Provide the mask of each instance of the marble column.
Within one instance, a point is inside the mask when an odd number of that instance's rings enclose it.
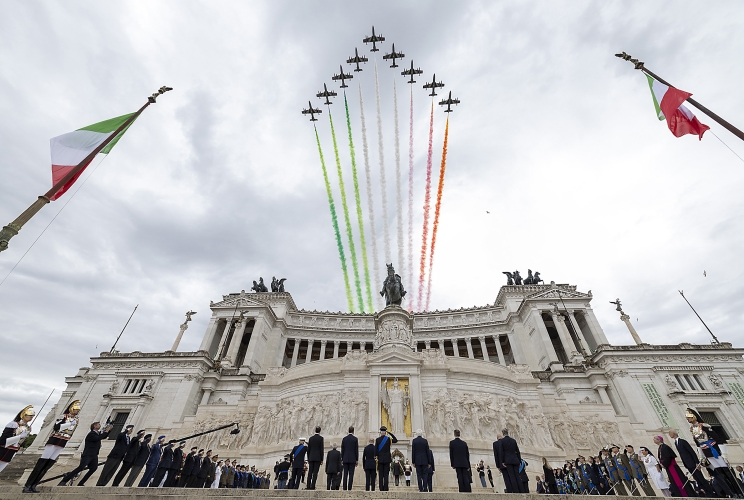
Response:
[[[488,353],[486,344],[485,340],[485,336],[482,335],[478,337],[479,342],[481,347],[483,360],[487,361],[491,361]]]
[[[291,367],[295,367],[297,364],[298,357],[300,344],[302,339],[296,338],[293,340],[295,341],[293,349],[293,354],[291,364],[290,368]]]
[[[226,318],[225,321],[225,327],[221,334],[220,340],[217,351],[217,357],[223,356],[223,351],[227,347],[226,344],[227,338],[232,325],[231,324],[231,320]],[[226,355],[225,351],[224,355]]]
[[[423,343],[425,343],[425,347],[427,350],[431,348],[431,341],[429,340],[427,340]]]
[[[440,339],[438,342],[439,349],[441,350],[443,356],[445,356],[445,353],[444,340]]]
[[[223,363],[229,366],[232,366],[237,355],[248,320],[244,317],[241,323],[236,323],[236,330],[231,340],[227,355],[223,361]]]
[[[366,342],[360,342],[360,350],[366,352]]]
[[[577,357],[579,362],[581,361],[581,357],[577,350],[564,322],[565,318],[560,314],[551,311],[552,318],[565,352],[571,363],[577,362]]]
[[[309,339],[308,341],[308,345],[305,362],[308,363],[312,360],[312,353],[314,341],[313,339]]]
[[[471,338],[469,337],[465,339],[468,356],[470,359],[474,359],[474,355],[472,347]]]
[[[334,343],[334,348],[333,357],[334,359],[338,358],[339,352],[340,342],[339,340],[335,340]]]
[[[621,314],[621,319],[626,325],[633,339],[637,345],[643,344],[638,334],[635,329],[630,320],[630,316],[624,313]]]
[[[609,345],[609,342],[604,333],[591,308],[586,309],[582,310],[586,321],[591,331],[590,334],[593,334],[596,344],[599,345],[604,344]]]
[[[451,340],[453,347],[453,353],[455,357],[460,357],[459,350],[458,339],[453,339]]]
[[[210,320],[207,328],[207,332],[204,337],[200,345],[199,350],[207,351],[211,345],[213,341],[219,322],[219,318],[213,316]]]
[[[367,429],[370,436],[377,434],[375,431],[380,427],[380,403],[379,399],[380,395],[381,382],[380,377],[376,374],[372,374],[370,379],[369,390],[369,400],[368,423]],[[368,438],[360,436],[360,437],[365,443]]]
[[[325,358],[325,353],[327,344],[327,340],[321,340],[320,344],[321,346],[320,356],[320,360],[324,360]]]
[[[354,342],[346,342],[346,346],[347,348],[346,352],[347,354],[351,352],[352,351],[353,343]]]
[[[205,388],[203,394],[200,405],[206,405],[208,402],[212,392],[212,388]]]
[[[277,366],[282,366],[283,364],[285,354],[288,340],[288,336],[282,335],[281,347],[279,351],[278,361],[277,362]]]
[[[573,328],[580,340],[585,355],[590,356],[592,353],[582,331],[581,330],[575,317],[574,310],[568,310],[569,319]]]
[[[498,335],[493,335],[492,337],[495,342],[498,357],[498,361],[500,365],[506,366],[505,360],[502,347],[500,341],[500,336]]]
[[[553,346],[542,316],[542,311],[535,309],[533,310],[536,326],[545,347],[548,364],[552,362],[559,362],[557,354]]]

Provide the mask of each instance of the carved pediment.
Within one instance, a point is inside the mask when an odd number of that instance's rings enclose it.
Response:
[[[223,296],[224,300],[210,305],[211,308],[230,307],[246,308],[251,307],[257,307],[264,308],[268,306],[268,305],[262,302],[252,299],[242,295],[226,295],[228,296]]]
[[[564,288],[548,288],[547,290],[543,290],[529,295],[524,300],[553,299],[592,299],[591,295],[573,290],[567,290]]]
[[[379,365],[409,365],[414,364],[418,365],[422,363],[421,354],[413,351],[407,348],[394,347],[390,347],[379,352],[374,353],[368,356],[368,366]]]

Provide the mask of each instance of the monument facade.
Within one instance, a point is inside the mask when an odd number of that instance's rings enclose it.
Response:
[[[595,454],[603,445],[629,443],[654,449],[651,437],[677,427],[688,440],[685,407],[694,408],[728,440],[727,453],[732,462],[744,462],[744,375],[743,350],[726,343],[707,345],[610,345],[591,307],[592,295],[567,284],[503,285],[492,305],[412,314],[396,303],[405,292],[395,286],[386,288],[388,307],[373,315],[300,310],[287,292],[231,293],[210,304],[211,317],[199,349],[194,352],[102,353],[66,381],[67,387],[43,425],[36,443],[44,444],[54,418],[71,400],[81,399],[80,429],[108,418],[119,428],[129,424],[173,439],[233,422],[240,423],[241,434],[231,435],[229,429],[195,439],[188,444],[212,449],[222,457],[269,469],[303,436],[311,435],[318,424],[327,442],[339,442],[352,424],[362,444],[384,424],[398,436],[397,450],[408,458],[414,430],[423,429],[437,461],[435,480],[440,486],[457,484],[449,465],[448,444],[456,428],[470,447],[472,460],[493,465],[492,444],[501,428],[508,428],[534,471],[539,471],[541,456],[556,464],[580,454]],[[68,458],[80,455],[85,432],[76,432],[65,449]]]

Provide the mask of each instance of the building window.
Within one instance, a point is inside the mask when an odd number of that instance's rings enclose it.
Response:
[[[123,429],[127,419],[129,416],[129,412],[116,412],[113,416],[113,418],[110,422],[113,426],[109,433],[108,440],[115,440],[118,435]]]
[[[126,379],[124,389],[121,394],[141,394],[148,379]]]
[[[702,380],[699,375],[695,374],[693,376],[695,380],[701,389],[702,390],[706,390],[706,388],[702,381]]]
[[[717,443],[721,444],[725,444],[728,440],[730,436],[726,431],[717,416],[715,412],[711,412],[699,411],[699,413],[704,422],[710,425],[715,433],[718,435]]]

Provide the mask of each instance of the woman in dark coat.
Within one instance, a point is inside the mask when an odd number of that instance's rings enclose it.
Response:
[[[554,473],[552,468],[548,463],[545,457],[543,457],[542,462],[543,470],[547,492],[551,494],[559,494]]]

